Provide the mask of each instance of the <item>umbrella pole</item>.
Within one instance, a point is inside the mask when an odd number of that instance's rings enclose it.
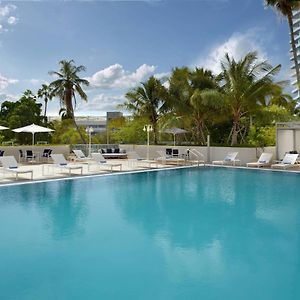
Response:
[[[173,135],[174,139],[174,146],[176,146],[176,134]]]
[[[34,145],[34,132],[32,132],[32,145]]]

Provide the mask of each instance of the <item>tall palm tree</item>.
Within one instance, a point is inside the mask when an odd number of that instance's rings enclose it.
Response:
[[[201,68],[197,68],[193,70],[189,70],[186,66],[182,68],[175,68],[171,74],[169,91],[170,95],[170,101],[169,106],[172,107],[175,114],[189,120],[192,125],[193,136],[197,143],[202,144],[206,143],[206,135],[208,131],[206,125],[207,121],[215,119],[218,114],[223,107],[224,106],[223,97],[218,91],[218,85],[211,71]]]
[[[224,107],[222,95],[216,90],[209,89],[199,90],[201,89],[196,89],[190,99],[190,104],[192,108],[192,112],[191,117],[193,121],[195,127],[195,131],[196,141],[201,144],[205,144],[208,132],[206,124],[208,120],[212,120],[216,114],[220,113]]]
[[[228,140],[231,138],[231,145],[237,144],[239,134],[241,134],[241,119],[246,116],[250,116],[250,114],[255,112],[262,105],[266,102],[266,97],[272,97],[278,85],[274,83],[274,77],[279,71],[281,67],[280,65],[273,67],[267,61],[259,62],[257,60],[257,52],[251,52],[239,61],[235,61],[234,58],[230,58],[228,54],[225,55],[225,60],[221,63],[222,73],[218,76],[224,97],[231,112],[233,124]]]
[[[159,80],[152,76],[138,87],[127,93],[125,97],[126,97],[127,101],[122,105],[127,109],[133,112],[135,115],[147,117],[153,128],[154,139],[154,143],[157,144],[158,140],[158,124],[159,116],[161,112],[165,111],[166,107],[166,103],[167,91],[166,89]]]
[[[299,89],[300,85],[300,73],[299,69],[297,52],[295,40],[295,36],[293,28],[293,9],[295,9],[300,8],[300,4],[299,0],[265,0],[266,5],[274,7],[277,12],[287,18],[290,32],[291,42],[293,57],[295,65],[296,76],[298,87]]]
[[[44,100],[44,119],[46,118],[47,110],[48,101],[51,101],[54,95],[53,96],[53,91],[50,85],[44,84],[42,84],[42,87],[38,90],[37,94],[38,98],[43,98]]]
[[[78,74],[79,73],[86,70],[85,66],[81,65],[77,67],[74,63],[74,60],[61,60],[59,63],[60,67],[60,71],[50,71],[49,74],[57,76],[59,78],[50,83],[50,86],[53,90],[53,94],[58,97],[59,97],[61,106],[66,109],[66,116],[72,119],[75,126],[84,144],[86,142],[76,123],[74,115],[74,107],[76,107],[76,94],[78,94],[82,100],[87,101],[87,96],[83,90],[81,85],[88,86],[89,84],[88,80],[79,77]]]

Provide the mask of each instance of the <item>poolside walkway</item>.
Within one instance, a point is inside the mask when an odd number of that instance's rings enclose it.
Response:
[[[41,164],[31,164],[27,163],[19,164],[20,170],[33,170],[33,181],[49,180],[54,179],[73,178],[85,176],[98,175],[102,175],[114,173],[120,173],[120,171],[117,167],[112,173],[109,168],[105,168],[105,163],[102,167],[96,164],[90,164],[90,166],[85,162],[78,162],[74,163],[71,163],[83,167],[83,175],[80,169],[72,170],[70,176],[68,170],[63,170],[59,168],[52,168],[53,164],[49,163]],[[178,167],[181,165],[172,165],[168,164],[168,165],[160,163],[154,164],[149,167],[146,163],[141,165],[131,161],[123,159],[112,159],[107,161],[109,163],[122,165],[122,173],[127,172],[140,171],[144,170],[157,169],[161,169]],[[30,178],[30,174],[20,174],[17,181],[14,173],[7,172],[3,172],[3,168],[0,166],[0,185],[21,182],[32,182]],[[206,166],[215,167],[235,168],[239,168],[257,170],[274,171],[295,172],[300,173],[300,163],[291,168],[285,170],[275,169],[271,169],[270,167],[258,168],[254,168],[243,166],[217,165],[206,164]]]
[[[100,166],[95,163],[88,166],[88,164],[84,162],[77,162],[73,164],[83,167],[83,173],[81,176],[81,170],[79,169],[71,171],[71,175],[69,175],[68,170],[63,170],[59,168],[55,168],[51,163],[39,164],[28,164],[30,163],[23,164],[19,164],[20,170],[33,170],[33,181],[48,180],[59,178],[66,178],[84,176],[88,176],[100,174],[111,174],[112,172],[104,164]],[[128,172],[140,170],[154,169],[158,169],[174,167],[174,165],[170,165],[158,164],[154,166],[148,167],[146,163],[141,166],[134,162],[122,159],[113,159],[108,161],[108,163],[117,164],[122,164],[122,172]],[[0,167],[0,185],[18,182],[31,182],[30,178],[30,174],[20,174],[17,181],[15,174],[10,172],[3,172],[3,168]],[[119,168],[114,168],[112,173],[116,173],[120,172]]]

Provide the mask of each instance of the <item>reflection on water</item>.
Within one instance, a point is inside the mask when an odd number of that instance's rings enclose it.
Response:
[[[300,237],[300,202],[295,187],[299,185],[299,176],[230,169],[207,168],[132,174],[102,178],[86,178],[82,180],[52,182],[1,189],[0,214],[0,235],[1,239],[0,256],[3,260],[3,267],[0,271],[0,291],[7,297],[13,289],[15,295],[10,299],[58,299],[61,294],[63,299],[238,299],[248,300],[252,299],[293,300],[300,296]]]
[[[282,190],[282,185],[299,185],[299,177],[273,174],[259,173],[255,171],[229,171],[220,170],[221,176],[212,170],[201,171],[189,170],[184,177],[178,172],[165,174],[159,173],[153,175],[145,174],[139,175],[139,184],[129,187],[129,192],[120,199],[115,201],[125,219],[153,239],[162,250],[170,275],[175,281],[191,278],[208,281],[212,280],[216,281],[222,275],[223,279],[230,274],[237,276],[239,269],[243,271],[247,279],[255,280],[252,273],[254,269],[263,272],[262,266],[267,269],[275,269],[273,258],[287,255],[295,258],[298,262],[300,250],[299,233],[300,207],[295,189]],[[290,276],[294,276],[293,271],[283,268]],[[299,269],[296,274],[299,278]],[[273,189],[275,185],[275,194]]]
[[[5,205],[13,203],[17,206],[21,206],[25,209],[30,210],[35,209],[39,211],[42,217],[44,227],[51,231],[53,238],[58,239],[62,239],[69,236],[82,234],[82,232],[87,212],[86,197],[87,191],[86,187],[82,188],[82,186],[76,182],[72,181],[58,181],[48,183],[25,185],[15,187],[13,193],[10,192],[10,187],[4,188],[4,193],[2,194],[4,201],[0,201],[0,205]]]

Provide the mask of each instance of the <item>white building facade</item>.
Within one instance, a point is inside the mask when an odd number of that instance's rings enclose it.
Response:
[[[298,65],[300,68],[300,9],[298,9],[293,11],[293,28],[296,46],[297,51]],[[294,61],[292,49],[290,50],[291,56],[292,67],[291,65],[292,73],[292,84],[294,88],[292,92],[293,96],[294,99],[298,101],[300,100],[300,91],[298,86],[297,85],[297,81],[295,67],[295,63]]]

